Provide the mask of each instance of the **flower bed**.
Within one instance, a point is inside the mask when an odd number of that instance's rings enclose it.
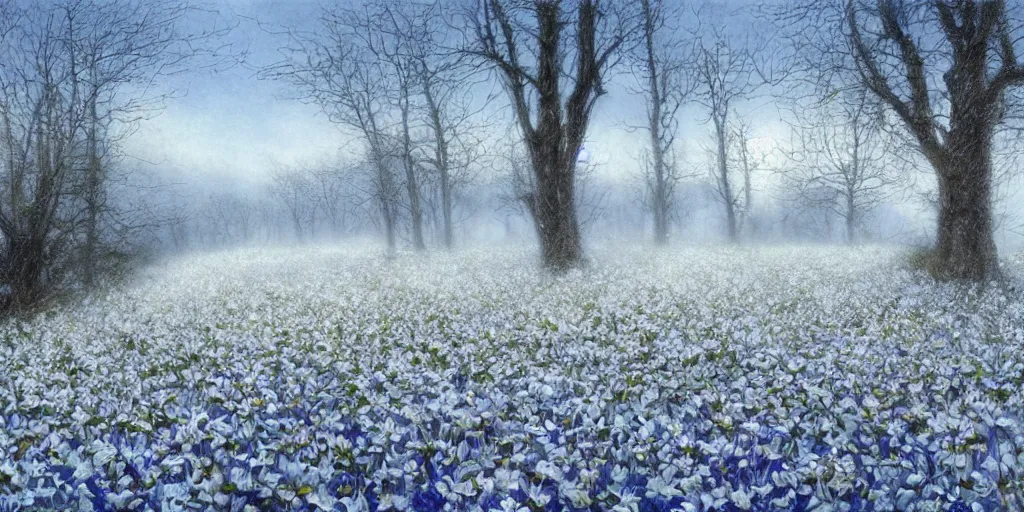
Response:
[[[169,263],[92,302],[3,327],[0,345],[0,510],[475,510],[520,512],[566,510],[666,511],[671,510],[1011,510],[1024,505],[1024,299],[1010,285],[971,290],[936,283],[901,266],[902,253],[888,249],[692,249],[651,252],[595,251],[590,269],[559,277],[539,275],[527,253],[500,250],[384,260],[369,250],[327,248],[211,254]],[[1020,277],[1023,266],[1014,261],[1007,272]]]

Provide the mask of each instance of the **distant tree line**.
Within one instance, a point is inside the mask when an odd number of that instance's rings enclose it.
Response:
[[[724,214],[727,239],[735,243],[756,229],[755,174],[771,171],[786,185],[784,197],[808,210],[827,210],[842,218],[848,241],[855,241],[858,227],[914,166],[930,166],[938,180],[936,266],[947,277],[980,280],[999,273],[992,233],[992,145],[1009,113],[1017,114],[1024,69],[1018,57],[1022,39],[1021,6],[1001,1],[836,0],[763,5],[757,18],[707,15],[725,6],[693,8],[674,2],[551,1],[477,0],[450,3],[371,0],[352,7],[323,9],[319,28],[311,34],[290,32],[290,57],[265,71],[263,76],[283,80],[342,124],[358,129],[367,142],[367,159],[378,171],[375,193],[389,246],[393,248],[398,194],[405,194],[414,247],[423,248],[419,178],[429,172],[441,177],[442,196],[451,197],[446,177],[457,131],[436,118],[467,120],[472,116],[449,115],[451,104],[433,102],[433,91],[463,88],[471,75],[497,82],[505,93],[528,165],[528,179],[517,179],[517,197],[534,222],[545,265],[556,270],[576,266],[583,258],[575,174],[590,120],[612,77],[628,69],[647,105],[647,122],[650,146],[643,159],[643,202],[653,219],[655,242],[667,242],[675,188],[686,173],[678,164],[679,110],[690,103],[703,109],[712,131],[710,182]],[[741,105],[766,96],[795,113],[790,148],[775,148],[784,163],[767,169],[765,149],[754,146],[750,122],[741,118]],[[416,141],[410,135],[417,122],[431,127],[432,140]],[[752,26],[751,19],[773,25],[770,31]],[[465,78],[437,81],[446,71]]]
[[[324,5],[309,28],[280,28],[261,22],[265,35],[282,41],[281,60],[260,67],[256,78],[278,81],[286,97],[313,104],[359,144],[355,157],[339,163],[280,168],[259,191],[223,190],[161,209],[139,198],[172,196],[131,190],[145,181],[120,152],[120,144],[175,95],[167,76],[231,63],[238,57],[224,41],[229,29],[217,12],[188,0],[18,0],[0,4],[0,274],[4,308],[20,308],[64,291],[89,287],[158,236],[180,247],[278,240],[311,240],[380,233],[388,250],[456,246],[463,219],[488,215],[504,225],[515,211],[531,222],[545,267],[560,271],[583,263],[586,233],[601,233],[599,217],[635,224],[625,189],[631,190],[657,245],[684,234],[683,219],[706,203],[717,205],[724,239],[732,243],[762,239],[767,232],[839,232],[850,243],[862,240],[887,203],[922,168],[936,180],[926,201],[937,217],[931,266],[940,277],[981,281],[999,274],[994,234],[999,186],[1016,173],[1015,153],[1024,96],[1024,5],[1003,0],[812,0],[758,5],[754,16],[730,13],[724,4],[664,1],[365,0]],[[643,123],[625,129],[645,133],[647,144],[633,185],[613,184],[597,175],[586,147],[589,125],[610,87],[623,86],[644,99]],[[791,134],[774,134],[771,148],[758,139],[756,103],[784,110]],[[682,153],[696,130],[709,133],[703,159]],[[771,197],[757,187],[770,177],[778,186]],[[688,127],[687,108],[702,114]]]

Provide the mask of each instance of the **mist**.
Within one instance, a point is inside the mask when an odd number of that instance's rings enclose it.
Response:
[[[1003,0],[335,0],[0,0],[0,511],[472,511],[495,512],[1024,511],[1024,145],[1024,4]]]
[[[289,220],[274,177],[282,174],[307,175],[290,183],[299,187],[319,170],[332,172],[345,192],[336,207],[345,210],[346,226],[334,229],[324,204],[310,204],[302,222],[303,240],[335,241],[353,234],[362,240],[383,235],[376,209],[368,204],[365,184],[354,183],[366,146],[357,132],[284,84],[259,74],[283,62],[290,31],[316,31],[320,7],[314,3],[238,2],[219,5],[221,14],[238,23],[229,38],[244,54],[241,63],[225,70],[177,78],[189,92],[168,105],[161,115],[146,123],[125,146],[130,162],[172,183],[167,192],[188,215],[191,240],[174,243],[171,235],[162,232],[160,251],[299,241],[294,221]],[[792,157],[806,128],[793,112],[818,99],[794,66],[785,36],[767,16],[755,16],[759,4],[730,3],[721,5],[690,4],[672,21],[671,36],[690,45],[707,12],[729,11],[724,27],[751,27],[762,47],[757,57],[782,70],[772,83],[759,84],[729,107],[739,123],[750,126],[746,134],[758,160],[752,181],[751,229],[742,235],[746,241],[761,243],[834,243],[846,241],[840,208],[813,198],[794,197],[801,185],[786,177],[798,165]],[[606,87],[586,132],[587,161],[579,166],[590,184],[587,241],[609,237],[652,242],[656,223],[646,197],[644,171],[649,155],[645,99],[634,63],[623,63],[605,77]],[[470,246],[504,240],[521,244],[535,244],[528,213],[511,198],[515,193],[509,156],[518,130],[501,89],[500,78],[488,69],[470,72],[462,97],[473,111],[474,147],[467,154],[467,179],[453,200],[456,229],[462,232],[453,245]],[[726,215],[714,190],[714,128],[694,92],[679,105],[672,147],[680,177],[667,224],[673,243],[720,243],[728,240]],[[894,169],[890,181],[855,224],[860,241],[921,246],[932,244],[937,213],[930,197],[937,185],[923,157],[914,154],[912,143],[890,142],[884,151],[905,154],[912,162],[883,162]],[[995,238],[1002,250],[1014,252],[1021,246],[1019,183],[1014,159],[997,185]],[[423,195],[427,204],[426,242],[435,248],[445,246],[435,172],[424,172]],[[247,213],[223,209],[265,210],[246,236],[230,233]],[[458,46],[462,35],[446,29],[443,52]],[[398,222],[404,246],[410,246],[409,221]],[[422,140],[416,158],[428,159],[431,144]],[[414,127],[424,139],[430,132],[424,119]],[[738,146],[730,144],[728,159],[737,158]],[[1015,135],[1006,151],[1014,154]],[[899,134],[888,131],[886,137],[899,140]],[[207,221],[216,214],[220,223]]]

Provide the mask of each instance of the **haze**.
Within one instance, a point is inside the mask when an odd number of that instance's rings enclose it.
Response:
[[[1024,128],[1024,3],[1006,0],[759,0],[728,2],[660,0],[0,0],[0,511],[675,512],[1024,511],[1024,221],[1021,159]]]

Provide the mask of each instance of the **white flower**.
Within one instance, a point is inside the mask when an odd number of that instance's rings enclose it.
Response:
[[[640,498],[631,494],[618,495],[620,502],[613,507],[613,512],[638,512],[639,506]]]
[[[731,492],[729,496],[731,502],[735,504],[739,508],[742,510],[749,510],[752,505],[750,498],[746,492],[742,489],[738,489]]]
[[[544,494],[542,488],[536,485],[531,485],[527,490],[528,499],[537,506],[544,507],[551,500],[551,496],[547,494]]]
[[[94,466],[104,466],[114,459],[118,452],[116,448],[111,445],[96,440],[93,444],[94,453],[92,462]]]
[[[365,498],[360,494],[353,497],[344,497],[339,500],[345,508],[347,512],[369,512],[369,505]]]
[[[557,482],[561,482],[563,473],[560,468],[552,462],[545,460],[540,460],[536,466],[536,471],[541,474]]]
[[[512,497],[508,497],[499,502],[502,508],[498,509],[492,508],[490,512],[528,512],[530,511],[529,507],[523,506],[517,506],[519,505]]]
[[[650,498],[658,496],[668,498],[670,498],[683,495],[683,492],[675,486],[671,479],[667,480],[662,478],[660,475],[649,480],[647,486],[646,496]]]

